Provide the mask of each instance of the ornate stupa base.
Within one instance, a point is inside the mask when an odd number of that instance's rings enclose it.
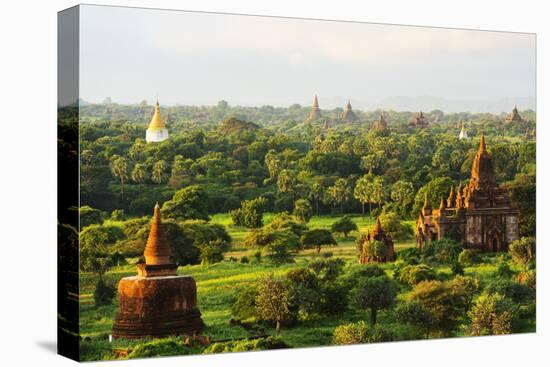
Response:
[[[150,277],[134,276],[121,279],[118,288],[119,307],[112,333],[113,337],[129,339],[152,337],[162,337],[176,335],[194,335],[199,333],[203,330],[204,326],[196,301],[196,285],[194,279],[189,276],[164,276]]]

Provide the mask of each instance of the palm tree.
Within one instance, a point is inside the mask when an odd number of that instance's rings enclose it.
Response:
[[[140,193],[141,191],[141,185],[144,180],[145,180],[146,174],[145,166],[141,163],[137,163],[134,167],[134,168],[131,175],[134,182],[138,183],[138,189]]]
[[[121,190],[121,199],[124,199],[124,183],[128,178],[128,162],[126,158],[118,156],[119,155],[114,155],[111,160],[110,167],[112,174],[120,180]]]
[[[152,178],[153,182],[158,183],[156,184],[161,184],[163,179],[165,168],[166,170],[166,164],[164,160],[159,160],[153,165]]]

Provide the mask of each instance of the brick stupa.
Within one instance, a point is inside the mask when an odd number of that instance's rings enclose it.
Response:
[[[133,339],[151,337],[161,337],[173,335],[192,335],[200,333],[204,327],[200,312],[197,307],[196,284],[194,279],[189,276],[177,276],[177,266],[171,258],[171,248],[167,241],[161,222],[160,208],[158,204],[154,207],[154,215],[147,243],[144,252],[145,262],[137,265],[138,276],[126,277],[121,279],[118,286],[118,310],[112,332],[114,338]]]

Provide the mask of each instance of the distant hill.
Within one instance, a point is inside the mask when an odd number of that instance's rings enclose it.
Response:
[[[247,131],[254,131],[260,129],[260,126],[254,123],[241,120],[236,118],[232,117],[224,120],[220,127],[220,132],[227,135],[240,132]]]

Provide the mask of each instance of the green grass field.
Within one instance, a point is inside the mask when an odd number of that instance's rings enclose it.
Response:
[[[238,339],[250,336],[246,330],[238,326],[230,326],[231,306],[237,291],[244,286],[250,285],[259,278],[269,273],[284,274],[289,270],[303,266],[319,256],[314,250],[301,251],[297,256],[294,263],[276,267],[265,262],[244,264],[236,261],[229,261],[230,257],[240,257],[251,252],[242,246],[242,240],[248,229],[232,225],[228,214],[214,216],[211,222],[225,225],[233,239],[233,249],[226,254],[225,261],[211,265],[197,265],[180,267],[177,273],[193,276],[197,283],[198,303],[206,327],[204,334],[209,336],[214,340]],[[108,340],[117,308],[116,298],[112,305],[96,307],[92,298],[97,276],[89,273],[81,273],[81,316],[80,321],[82,338],[81,351],[83,360],[111,359],[115,358],[114,350],[118,348],[133,348],[148,341],[136,341],[115,340],[110,344]],[[304,320],[293,326],[283,328],[281,336],[285,343],[293,347],[300,347],[330,345],[333,331],[336,326],[349,322],[367,318],[367,314],[353,311],[346,311],[336,317],[326,317],[310,320]],[[357,263],[355,240],[356,232],[347,239],[337,236],[338,246],[322,249],[321,254],[331,251],[333,256],[346,259],[346,267]],[[465,269],[466,274],[476,275],[482,280],[491,277],[496,269],[496,257],[487,256],[478,266]],[[115,285],[122,277],[136,275],[135,264],[113,267],[105,276],[108,281]],[[338,217],[314,217],[308,224],[310,228],[328,228]],[[357,224],[361,231],[367,231],[374,223],[371,218],[357,216],[352,218]],[[390,324],[395,322],[388,313],[380,312],[379,325]],[[412,241],[395,244],[396,251],[413,246]],[[394,266],[394,262],[381,265],[391,277]],[[440,274],[451,274],[450,267],[440,267],[436,269]],[[201,353],[196,349],[182,350],[180,354]],[[265,333],[274,334],[274,329],[268,328]],[[268,222],[272,217],[268,215],[263,222]]]

